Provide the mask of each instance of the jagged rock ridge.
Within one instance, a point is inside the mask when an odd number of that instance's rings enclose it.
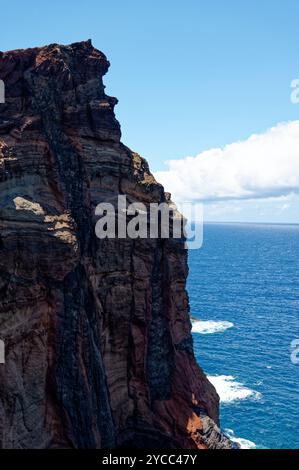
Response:
[[[185,448],[230,447],[230,443],[218,430],[218,396],[195,361],[190,331],[189,306],[185,286],[187,274],[187,255],[183,240],[119,240],[99,240],[95,235],[95,208],[100,201],[115,202],[117,194],[125,194],[130,202],[161,202],[167,200],[163,187],[155,181],[145,160],[120,143],[120,127],[114,115],[116,100],[105,94],[102,78],[110,66],[107,58],[88,41],[65,46],[54,44],[46,47],[0,53],[0,78],[5,82],[6,104],[0,104],[0,337],[5,342],[7,363],[0,365],[0,446],[5,448],[111,448],[124,446]]]

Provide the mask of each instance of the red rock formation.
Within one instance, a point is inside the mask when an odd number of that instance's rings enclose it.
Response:
[[[129,239],[99,240],[95,235],[95,207],[102,201],[115,201],[118,194],[126,194],[129,201],[158,202],[167,200],[164,191],[151,175],[146,161],[120,143],[120,127],[114,115],[115,99],[105,95],[102,79],[109,66],[107,58],[88,41],[67,46],[51,45],[47,47],[0,53],[0,78],[5,82],[6,104],[0,104],[0,337],[5,342],[6,362],[0,365],[0,443],[3,448],[112,448],[117,446],[198,448],[231,446],[213,422],[218,422],[218,395],[194,360],[186,289],[187,254],[183,247],[184,240],[133,240]]]

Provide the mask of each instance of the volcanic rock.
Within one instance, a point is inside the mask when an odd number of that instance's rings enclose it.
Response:
[[[145,160],[120,142],[120,126],[113,112],[118,99],[106,96],[102,79],[109,67],[108,59],[87,41],[66,46],[54,44],[45,47],[0,53],[0,79],[5,83],[5,104],[0,104],[0,335],[5,344],[5,364],[0,364],[0,447],[5,448],[105,448],[128,447],[155,448],[216,448],[231,447],[231,443],[219,431],[218,395],[196,362],[193,351],[186,281],[188,270],[184,236],[180,239],[98,239],[95,234],[95,209],[100,202],[114,202],[118,195],[126,195],[129,202],[155,203],[170,202],[162,186],[155,181]]]

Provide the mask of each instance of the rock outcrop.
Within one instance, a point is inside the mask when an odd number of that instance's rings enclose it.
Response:
[[[0,364],[0,444],[2,448],[112,448],[116,447],[185,448],[230,447],[230,443],[218,430],[218,396],[194,359],[186,288],[187,256],[183,239],[98,239],[95,234],[95,208],[101,201],[114,202],[119,194],[125,194],[129,202],[168,202],[167,195],[151,174],[146,161],[120,142],[120,126],[113,113],[117,100],[105,94],[102,79],[109,66],[107,58],[88,41],[65,46],[54,44],[46,47],[0,53],[0,78],[5,84],[6,104],[0,104],[0,337],[5,343],[5,364]]]

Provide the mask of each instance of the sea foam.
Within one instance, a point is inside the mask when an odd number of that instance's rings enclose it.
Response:
[[[233,323],[226,321],[216,321],[210,320],[206,321],[194,320],[192,323],[192,333],[209,334],[218,333],[226,331],[228,329],[233,327],[234,325]]]
[[[231,376],[223,375],[217,376],[208,376],[208,378],[215,387],[222,403],[231,403],[237,401],[249,399],[257,400],[261,399],[261,393],[250,389],[245,386],[241,383],[236,381],[235,377]]]
[[[249,440],[243,438],[239,438],[236,436],[235,435],[234,431],[230,429],[225,429],[224,432],[231,441],[237,443],[240,447],[242,449],[256,449],[256,444],[253,442]]]

